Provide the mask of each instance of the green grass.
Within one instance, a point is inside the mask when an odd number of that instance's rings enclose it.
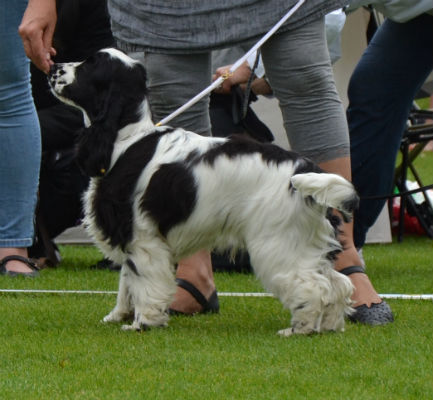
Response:
[[[429,109],[430,105],[430,97],[424,97],[426,98],[417,99],[416,102],[419,108],[422,109]]]
[[[416,168],[419,173],[422,180],[425,185],[433,184],[433,152],[431,151],[421,153],[414,162]]]
[[[433,302],[424,300],[388,300],[397,319],[394,324],[375,328],[348,323],[344,334],[327,334],[304,337],[279,338],[276,331],[289,326],[290,316],[274,298],[242,298],[220,297],[221,314],[171,318],[169,327],[141,333],[120,331],[120,324],[103,325],[100,321],[115,305],[115,295],[59,294],[30,294],[2,293],[0,297],[0,399],[199,399],[414,399],[433,399]],[[379,293],[433,294],[433,241],[424,237],[405,236],[403,243],[365,246],[364,253],[370,277]],[[11,278],[0,276],[0,289],[117,290],[118,273],[89,268],[103,256],[94,248],[83,246],[62,246],[63,261],[58,268],[43,270],[37,279]],[[219,274],[215,276],[219,292],[262,292],[261,286],[251,274]],[[431,183],[433,175],[433,152],[424,152],[414,162],[426,184]]]
[[[433,183],[433,151],[424,151],[416,158],[413,164],[418,172],[424,185],[428,185]],[[413,180],[413,175],[409,170],[408,175],[408,180]],[[397,165],[399,165],[401,157],[399,153],[397,160]]]
[[[347,323],[346,333],[284,338],[276,336],[277,330],[289,326],[290,316],[274,298],[242,298],[220,297],[221,311],[219,315],[198,315],[194,317],[173,317],[167,329],[155,329],[141,333],[120,331],[120,324],[103,324],[98,321],[114,307],[115,295],[19,294],[0,294],[1,323],[0,328],[0,399],[9,399],[302,399],[433,399],[433,324],[433,305],[431,301],[389,300],[396,317],[395,324],[375,328]],[[402,244],[368,245],[364,251],[370,277],[380,293],[433,293],[432,240],[420,237],[406,237]],[[0,277],[0,288],[20,289],[117,290],[118,273],[88,268],[102,256],[93,247],[63,246],[63,262],[58,268],[43,270],[37,279]],[[219,274],[215,276],[219,291],[263,291],[252,274]]]

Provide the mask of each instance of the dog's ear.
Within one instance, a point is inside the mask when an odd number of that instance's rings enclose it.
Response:
[[[95,102],[100,101],[96,108],[97,112],[90,118],[91,124],[89,127],[83,128],[78,136],[77,147],[77,162],[81,169],[90,177],[103,176],[108,170],[110,166],[112,154],[119,127],[119,121],[122,110],[121,100],[120,96],[115,97],[114,90],[110,89],[101,96]]]
[[[114,63],[109,63],[105,69],[95,69],[92,82],[96,88],[97,95],[87,100],[85,109],[91,125],[81,131],[77,144],[77,162],[86,174],[92,177],[103,176],[110,166],[113,149],[119,129],[140,119],[141,108],[137,106],[142,103],[147,91],[146,86],[146,71],[139,63],[124,74],[124,65],[120,66]],[[106,79],[114,75],[117,79]]]
[[[77,150],[76,159],[78,164],[85,174],[91,177],[103,176],[108,169],[110,165],[114,142],[114,140],[110,140],[114,133],[115,132],[109,131],[110,127],[104,124],[92,124],[90,127],[82,129],[79,135],[77,143]]]

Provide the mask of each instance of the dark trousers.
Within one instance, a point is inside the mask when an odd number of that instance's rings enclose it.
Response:
[[[354,227],[354,241],[358,248],[363,246],[368,229],[374,224],[386,200],[364,200],[362,196],[376,196],[390,194],[393,188],[393,181],[396,158],[413,100],[433,67],[433,16],[424,14],[406,23],[398,23],[387,20],[380,26],[354,71],[350,81],[348,90],[349,104],[347,112],[351,143],[352,178],[353,182],[361,197],[360,208],[355,212]]]
[[[32,257],[42,257],[47,255],[46,241],[54,238],[68,228],[77,225],[82,215],[81,197],[88,184],[89,179],[80,170],[75,161],[75,150],[74,145],[77,133],[83,126],[83,117],[82,112],[66,105],[60,104],[55,106],[45,108],[38,111],[42,138],[42,157],[39,187],[39,197],[36,220],[36,235],[34,244],[29,251]],[[43,231],[47,237],[41,238]]]

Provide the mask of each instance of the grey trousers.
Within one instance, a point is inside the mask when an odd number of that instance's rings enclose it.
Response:
[[[349,156],[350,152],[348,129],[344,110],[336,89],[326,41],[324,18],[298,29],[275,35],[266,42],[261,49],[266,75],[278,100],[283,117],[284,125],[291,148],[318,163]],[[157,122],[185,103],[210,84],[212,72],[211,52],[198,54],[184,55],[171,55],[155,53],[146,53],[144,59],[148,75],[148,85],[153,119]],[[211,135],[211,128],[208,110],[210,98],[206,97],[170,122],[170,126],[179,127],[205,135]]]

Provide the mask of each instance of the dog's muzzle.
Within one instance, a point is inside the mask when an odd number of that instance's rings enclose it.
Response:
[[[50,69],[48,77],[49,83],[54,92],[61,95],[64,87],[70,85],[75,79],[75,70],[77,66],[82,63],[73,62],[71,63],[57,63],[52,65]]]
[[[63,70],[62,64],[55,64],[51,66],[50,71],[48,77],[49,83],[51,87],[57,94],[61,94],[61,89],[66,85],[66,81],[61,78],[67,73]]]

